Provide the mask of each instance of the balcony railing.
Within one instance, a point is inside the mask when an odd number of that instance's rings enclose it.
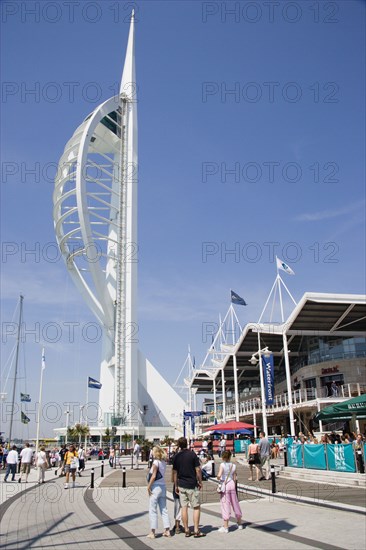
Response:
[[[319,399],[329,398],[329,401],[333,400],[337,401],[340,399],[349,399],[360,395],[366,392],[366,385],[355,383],[338,386],[338,396],[329,396],[327,387],[319,388],[305,388],[292,391],[292,400],[294,408],[301,408],[305,406],[316,406],[316,400]],[[239,400],[239,415],[245,417],[257,413],[262,414],[262,402],[260,397],[255,397],[249,399]],[[267,414],[288,410],[288,394],[285,392],[275,396],[274,400],[274,404],[266,407]],[[231,401],[226,404],[226,420],[230,420],[235,419],[235,402]],[[197,419],[197,423],[206,426],[214,423],[214,416],[212,412]],[[223,421],[223,411],[219,409],[216,416],[218,422]]]

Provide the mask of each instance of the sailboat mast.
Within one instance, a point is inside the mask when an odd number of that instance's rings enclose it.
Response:
[[[18,370],[18,363],[19,353],[20,341],[21,327],[23,308],[23,301],[24,297],[20,294],[20,299],[19,318],[17,336],[16,358],[15,359],[15,370],[13,388],[12,399],[11,416],[10,420],[9,437],[8,447],[10,448],[11,443],[14,413],[15,395]]]

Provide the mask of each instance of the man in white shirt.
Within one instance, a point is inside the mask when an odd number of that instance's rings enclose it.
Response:
[[[33,459],[33,451],[30,447],[29,443],[27,442],[22,450],[20,454],[21,468],[21,474],[18,480],[19,484],[21,481],[22,474],[25,474],[25,483],[27,483],[28,476],[29,474]]]
[[[134,440],[133,454],[134,462],[134,469],[138,469],[139,465],[140,446],[137,442],[137,440]]]
[[[16,469],[18,461],[18,456],[17,447],[14,445],[11,450],[8,454],[7,459],[7,466],[6,473],[4,478],[4,482],[7,482],[8,477],[10,472],[11,472],[12,476],[12,481],[16,481],[15,480]]]
[[[79,446],[78,453],[79,465],[78,474],[80,478],[81,476],[81,471],[84,471],[85,469],[85,452],[82,445]]]
[[[220,452],[220,456],[221,458],[222,454],[226,449],[226,441],[223,435],[222,438],[221,437],[219,448]]]

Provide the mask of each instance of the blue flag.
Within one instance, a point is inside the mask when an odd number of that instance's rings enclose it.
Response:
[[[20,394],[20,401],[23,402],[31,402],[31,399],[29,394],[21,393]]]
[[[231,302],[236,305],[241,305],[246,306],[247,304],[243,298],[238,295],[238,294],[231,290]]]
[[[266,405],[273,405],[274,401],[274,364],[273,353],[268,357],[262,356],[262,361],[263,373],[265,388],[265,395]]]
[[[30,418],[27,416],[25,414],[22,410],[21,413],[21,422],[24,424],[28,424],[30,422]]]
[[[102,385],[100,382],[90,377],[88,377],[88,388],[99,389],[101,389]]]

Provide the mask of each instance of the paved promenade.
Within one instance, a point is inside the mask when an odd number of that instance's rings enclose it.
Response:
[[[338,495],[349,503],[336,502],[342,509],[331,510],[327,507],[306,503],[299,498],[292,501],[271,495],[269,482],[260,482],[261,494],[254,494],[255,484],[239,494],[245,527],[244,531],[238,531],[233,523],[228,534],[217,533],[221,523],[220,507],[214,483],[204,482],[201,522],[202,530],[208,535],[203,539],[184,538],[184,534],[176,535],[169,539],[159,536],[154,540],[147,539],[145,535],[149,532],[148,497],[146,489],[146,466],[137,471],[129,470],[130,462],[126,461],[127,488],[122,488],[122,470],[110,470],[109,464],[105,464],[106,477],[100,478],[100,462],[88,463],[82,478],[77,478],[75,488],[64,490],[64,478],[57,478],[52,470],[47,472],[45,485],[35,484],[36,472],[32,471],[28,484],[10,483],[1,483],[1,530],[0,547],[8,549],[48,548],[112,548],[143,550],[158,548],[198,548],[213,550],[234,547],[273,549],[319,548],[326,549],[357,549],[365,547],[365,517],[360,506],[351,511],[353,499],[359,501],[361,489],[341,489],[348,494]],[[90,490],[90,469],[94,465],[96,474],[95,488]],[[245,467],[239,465],[239,480],[244,482],[248,475]],[[168,508],[173,525],[173,502],[169,499]],[[297,492],[310,484],[296,481]],[[167,487],[171,489],[170,468],[167,472]],[[324,502],[323,498],[318,498],[318,504]],[[293,480],[285,480],[294,486]],[[319,484],[318,496],[322,490]]]

